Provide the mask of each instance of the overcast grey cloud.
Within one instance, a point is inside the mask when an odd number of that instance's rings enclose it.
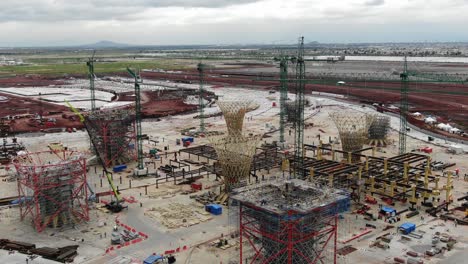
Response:
[[[385,0],[370,0],[365,3],[365,4],[369,6],[377,6],[385,4]]]
[[[0,30],[3,36],[0,40],[0,46],[62,45],[82,44],[105,40],[134,44],[152,44],[156,45],[179,44],[224,44],[293,42],[299,35],[304,35],[308,41],[332,42],[434,41],[468,41],[467,24],[468,0],[395,0],[389,1],[377,0],[192,0],[19,0],[17,1],[0,1]]]

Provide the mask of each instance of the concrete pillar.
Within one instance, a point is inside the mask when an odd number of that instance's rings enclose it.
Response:
[[[428,189],[429,181],[428,177],[429,175],[427,167],[426,167],[424,175],[424,186],[427,190]],[[430,193],[426,191],[425,190],[423,195],[425,200],[429,198]]]
[[[431,158],[429,155],[427,158],[426,170],[427,169],[429,174],[432,174],[431,167]]]
[[[452,183],[451,176],[452,178],[452,173],[453,172],[449,171],[447,173],[446,191],[446,202],[450,202],[451,193],[452,187]]]
[[[317,149],[317,158],[318,160],[322,160],[322,148],[321,150],[322,146],[322,142],[320,139],[319,144],[319,145]]]
[[[391,180],[390,189],[389,195],[393,198],[395,193],[396,182],[394,179],[392,182]]]
[[[405,183],[408,183],[408,176],[409,164],[408,162],[404,162],[403,171],[403,177],[405,181]]]
[[[388,169],[388,161],[386,157],[384,160],[384,175],[387,175]]]

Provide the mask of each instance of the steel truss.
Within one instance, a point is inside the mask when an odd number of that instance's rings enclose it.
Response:
[[[323,207],[316,208],[306,214],[301,213],[289,210],[286,215],[274,215],[261,208],[241,203],[240,202],[239,207],[240,253],[239,264],[246,264],[254,263],[265,264],[295,264],[336,263],[336,251],[338,222],[333,203]]]
[[[39,233],[49,226],[56,227],[70,225],[89,220],[88,198],[86,180],[86,158],[76,152],[64,150],[66,151],[53,151],[23,154],[17,157],[14,162],[18,175],[18,190],[20,214],[21,220],[24,220],[27,216],[31,216],[34,227]]]
[[[118,110],[116,111],[96,111],[91,113],[86,116],[85,122],[88,133],[96,148],[105,163],[104,166],[109,167],[115,165],[123,164],[137,159],[136,144],[136,128],[134,111],[124,110]]]

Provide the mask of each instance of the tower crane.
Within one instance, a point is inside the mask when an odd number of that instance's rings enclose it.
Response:
[[[280,143],[284,144],[285,140],[284,135],[286,123],[286,103],[288,96],[288,86],[289,82],[288,77],[288,65],[292,60],[294,58],[286,55],[282,55],[274,58],[274,62],[275,61],[279,62],[280,68],[280,102],[279,100],[280,106],[280,123],[279,121],[280,129],[280,140],[279,138]]]
[[[199,74],[199,95],[198,93],[199,101],[199,109],[200,127],[200,132],[205,132],[205,125],[204,106],[203,100],[204,92],[204,71],[207,65],[200,63],[197,64],[197,70]]]
[[[303,158],[304,128],[304,112],[305,98],[304,94],[305,86],[305,72],[304,49],[304,38],[303,36],[299,38],[298,45],[298,49],[296,61],[296,80],[295,91],[296,95],[295,106],[295,115],[296,115],[294,123],[295,133],[295,147],[294,149],[296,166],[295,173],[295,177],[298,177],[297,172],[298,169],[302,169],[303,165]]]
[[[91,103],[91,111],[95,111],[96,109],[95,87],[95,81],[96,77],[94,73],[94,65],[95,59],[94,59],[96,51],[94,49],[92,57],[89,58],[86,64],[88,68],[88,72],[90,83]]]
[[[283,54],[278,57],[274,57],[273,61],[279,62],[280,74],[280,142],[283,143],[285,142],[284,134],[286,123],[286,103],[288,96],[287,97],[288,91],[288,86],[290,81],[288,74],[288,67],[289,63],[297,63],[297,57],[293,56],[283,55]],[[331,63],[335,63],[339,61],[344,61],[345,57],[343,55],[337,59],[333,58],[316,58],[318,57],[307,58],[303,57],[304,63],[308,61],[319,61]],[[306,82],[305,75],[305,71],[303,80],[304,82],[304,87]]]
[[[407,126],[407,120],[406,116],[408,111],[408,84],[409,78],[407,62],[407,58],[405,55],[404,60],[404,68],[403,73],[400,74],[401,81],[400,102],[400,120],[399,143],[399,154],[401,155],[406,153],[406,148]]]
[[[137,167],[139,171],[144,169],[143,158],[142,136],[141,113],[141,102],[140,83],[142,83],[142,80],[139,74],[139,72],[135,71],[134,71],[128,67],[127,66],[127,71],[134,79],[135,104],[136,124],[137,139],[136,137],[137,145],[137,159],[138,163]]]
[[[410,77],[416,77],[420,79],[426,79],[430,81],[448,83],[452,83],[465,84],[466,80],[460,79],[455,78],[449,75],[433,74],[413,72],[408,70],[408,64],[407,55],[404,58],[404,64],[403,71],[400,75],[401,80],[400,101],[400,120],[399,143],[399,155],[406,153],[407,124],[408,106],[408,98]]]
[[[128,207],[123,205],[124,201],[120,195],[114,184],[113,180],[113,176],[111,172],[108,171],[104,164],[105,164],[102,158],[99,154],[99,152],[96,152],[96,155],[100,162],[103,166],[103,169],[107,179],[110,187],[111,187],[114,199],[110,202],[105,205],[106,208],[110,211],[114,213],[116,213],[121,212],[124,208]],[[65,102],[71,110],[73,112],[78,115],[80,122],[82,122],[89,134],[89,130],[87,129],[86,120],[84,116],[74,107],[67,101],[65,99]],[[91,142],[93,145],[96,150],[96,146],[95,146],[93,141],[91,139]],[[89,186],[89,184],[88,183],[88,188],[93,192]]]

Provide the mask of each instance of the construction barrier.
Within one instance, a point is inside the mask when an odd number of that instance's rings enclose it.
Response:
[[[112,252],[113,250],[128,246],[141,242],[149,237],[148,235],[144,233],[139,231],[137,232],[135,228],[129,226],[119,221],[117,216],[115,220],[116,225],[117,225],[125,229],[134,233],[136,233],[140,236],[139,237],[130,241],[125,241],[124,244],[118,245],[117,245],[115,249],[114,246],[111,246],[106,249],[105,254],[108,254]]]

